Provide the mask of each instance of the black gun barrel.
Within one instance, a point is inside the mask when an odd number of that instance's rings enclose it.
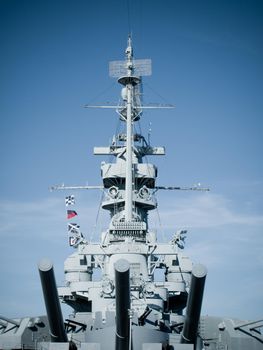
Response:
[[[130,338],[130,319],[129,315],[130,305],[130,280],[129,273],[130,267],[128,261],[124,259],[119,259],[115,264],[115,276],[116,310],[116,341],[115,350],[129,350]]]
[[[68,339],[66,333],[62,314],[58,295],[54,273],[53,266],[52,262],[48,259],[43,259],[39,262],[38,266],[42,287],[49,324],[51,339],[52,342],[68,342]]]
[[[181,343],[195,344],[197,335],[198,326],[200,315],[202,303],[204,289],[207,270],[205,266],[201,264],[195,264],[192,270],[192,275],[191,280],[190,289],[187,302],[185,320],[182,333],[181,339]]]
[[[4,326],[5,324],[10,323],[18,327],[19,327],[20,323],[20,322],[17,321],[0,315],[0,321],[1,323],[0,324]],[[3,322],[1,322],[1,320],[5,321]]]

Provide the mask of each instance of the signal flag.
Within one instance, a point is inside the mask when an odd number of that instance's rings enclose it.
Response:
[[[77,215],[78,215],[76,211],[72,210],[67,210],[67,219],[70,219],[76,216]]]

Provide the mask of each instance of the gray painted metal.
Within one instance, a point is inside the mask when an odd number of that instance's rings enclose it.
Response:
[[[14,320],[1,316],[1,318],[6,320],[0,322],[0,349],[10,350],[13,349],[32,349],[36,348],[36,344],[44,340],[50,340],[48,325],[47,316],[31,317],[26,317],[19,319]]]
[[[125,60],[111,63],[111,75],[119,77],[118,82],[122,85],[121,100],[118,106],[97,106],[101,108],[115,108],[123,126],[121,133],[114,135],[111,144],[106,147],[94,147],[94,155],[112,155],[115,161],[101,163],[102,186],[53,186],[50,190],[102,190],[103,195],[101,207],[109,212],[110,221],[107,229],[101,233],[101,243],[91,243],[78,231],[70,230],[74,243],[74,251],[66,260],[64,266],[66,284],[57,291],[52,264],[48,259],[38,264],[51,332],[48,332],[47,317],[26,318],[11,320],[5,317],[0,318],[0,349],[7,350],[13,349],[60,350],[77,348],[81,350],[131,350],[131,344],[133,350],[161,349],[190,350],[245,350],[249,349],[262,350],[263,340],[261,331],[262,320],[256,322],[235,320],[218,317],[200,317],[200,313],[207,268],[201,265],[192,266],[190,258],[183,253],[186,230],[177,230],[168,243],[158,243],[157,235],[148,222],[148,212],[157,208],[156,192],[160,190],[182,190],[209,191],[202,187],[156,186],[157,167],[145,160],[146,155],[157,156],[166,154],[164,147],[153,147],[150,143],[150,138],[134,132],[134,125],[141,117],[144,108],[161,108],[166,106],[143,106],[141,102],[141,75],[148,75],[150,71],[150,60],[134,60],[131,39],[129,37]],[[73,308],[73,313],[65,322],[65,331],[58,296],[62,301]],[[93,278],[98,269],[102,278]]]
[[[43,294],[50,328],[50,333],[52,342],[67,342],[68,340],[67,336],[65,331],[63,318],[59,301],[52,262],[47,259],[42,259],[38,265],[39,273],[41,281]]]
[[[203,341],[203,348],[206,350],[216,350],[220,349],[235,350],[263,350],[263,342],[262,333],[260,332],[260,328],[255,329],[255,327],[262,327],[262,322],[246,322],[231,318],[226,318],[210,316],[201,316],[200,321],[199,333]]]

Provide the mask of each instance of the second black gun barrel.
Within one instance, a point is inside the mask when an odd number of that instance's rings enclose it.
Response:
[[[48,259],[42,259],[38,265],[39,271],[42,287],[45,303],[49,324],[50,329],[51,341],[54,342],[68,342],[68,340],[65,329],[57,289],[52,262]]]
[[[119,259],[115,264],[115,279],[116,301],[116,343],[115,350],[129,350],[130,338],[130,319],[129,315],[130,305],[130,282],[129,271],[130,267],[128,261],[124,259]]]
[[[192,270],[192,274],[189,294],[188,297],[186,309],[186,314],[181,339],[181,343],[186,343],[195,344],[196,339],[202,303],[204,289],[207,270],[205,266],[201,264],[195,264]]]

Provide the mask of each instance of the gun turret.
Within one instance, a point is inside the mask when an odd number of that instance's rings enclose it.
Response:
[[[65,331],[63,318],[59,301],[53,268],[53,265],[51,261],[47,259],[42,259],[38,265],[39,271],[45,303],[48,319],[50,328],[51,342],[69,342]]]
[[[207,271],[206,267],[200,264],[195,264],[192,270],[192,274],[189,294],[188,297],[186,309],[186,314],[181,339],[181,343],[195,344],[197,335],[198,326],[200,315],[204,288]]]
[[[116,341],[115,350],[130,350],[130,320],[129,316],[130,304],[130,280],[129,273],[130,267],[128,261],[124,259],[119,259],[115,264],[115,279],[116,301]]]

